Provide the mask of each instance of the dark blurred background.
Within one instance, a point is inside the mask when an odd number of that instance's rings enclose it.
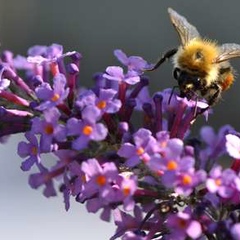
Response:
[[[166,1],[156,0],[147,1],[141,0],[124,0],[118,1],[102,0],[98,1],[88,0],[51,1],[43,0],[0,0],[0,36],[1,50],[10,49],[16,54],[25,55],[29,47],[36,44],[47,45],[58,43],[64,46],[65,51],[77,50],[82,53],[83,57],[81,68],[80,80],[83,85],[91,86],[92,75],[96,72],[102,71],[109,65],[119,64],[113,56],[113,49],[121,49],[129,55],[138,55],[153,63],[163,53],[179,44],[178,36],[171,24],[166,8],[171,7],[189,20],[189,22],[196,26],[202,36],[217,40],[219,44],[229,42],[240,43],[240,2],[236,0],[223,1],[215,0],[210,1],[206,0],[196,1],[170,0]],[[100,222],[97,217],[87,215],[85,210],[77,204],[73,204],[73,210],[66,214],[64,212],[61,198],[57,199],[46,200],[39,191],[32,190],[27,185],[27,174],[19,170],[20,160],[15,154],[18,138],[17,136],[6,146],[1,146],[0,189],[1,194],[0,203],[0,239],[13,240],[43,239],[48,240],[59,239],[94,239],[103,240],[108,238],[114,230],[110,223],[97,226]],[[216,129],[225,124],[230,124],[240,131],[240,76],[237,75],[235,85],[223,95],[222,101],[214,107],[214,112],[207,124],[202,118],[197,125],[210,124]],[[149,74],[151,78],[151,92],[175,85],[172,75],[172,65],[170,61],[156,71]],[[240,60],[233,60],[232,63],[236,71],[240,73]],[[34,232],[38,231],[39,235],[32,237]],[[91,222],[87,226],[87,219]],[[94,230],[89,232],[88,227]]]

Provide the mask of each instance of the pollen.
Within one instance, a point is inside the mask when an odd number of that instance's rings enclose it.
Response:
[[[188,185],[192,183],[192,177],[189,175],[185,174],[182,178],[182,182],[184,185]]]
[[[83,134],[88,136],[93,132],[93,128],[91,126],[87,125],[85,127],[84,125],[83,131],[82,129]]]
[[[60,95],[56,93],[52,96],[51,100],[54,102],[58,101],[60,97]]]
[[[142,155],[144,153],[144,149],[142,147],[138,147],[140,148],[137,148],[136,153],[138,156]]]
[[[104,186],[106,184],[106,180],[107,181],[105,176],[103,175],[99,175],[98,177],[97,175],[96,182],[99,186]]]
[[[97,106],[99,109],[103,109],[106,108],[107,103],[105,102],[107,101],[101,100],[103,101],[99,101],[97,104]]]
[[[176,170],[178,166],[177,162],[173,160],[172,160],[170,161],[169,161],[167,165],[167,169],[171,171]]]
[[[44,129],[45,133],[49,135],[52,134],[53,134],[54,130],[53,126],[51,125],[53,124],[47,124]]]

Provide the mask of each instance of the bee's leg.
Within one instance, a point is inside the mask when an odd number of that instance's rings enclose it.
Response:
[[[202,95],[206,95],[203,97],[205,97],[207,101],[209,106],[207,108],[203,109],[202,108],[198,114],[202,114],[203,113],[207,110],[213,105],[218,102],[221,96],[222,90],[221,86],[219,86],[219,85],[215,83],[213,84],[208,88],[207,93],[206,92],[205,93],[206,89],[202,92]]]
[[[215,83],[210,86],[208,94],[207,99],[209,106],[211,106],[218,102],[221,96],[222,90],[221,86]]]
[[[172,49],[165,53],[155,64],[152,68],[146,69],[144,70],[147,71],[152,71],[156,69],[163,63],[170,58],[175,54],[176,54],[176,53],[178,49],[176,48],[174,49]]]

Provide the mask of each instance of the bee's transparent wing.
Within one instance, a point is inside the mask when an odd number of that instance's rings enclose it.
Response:
[[[191,39],[195,38],[200,37],[200,35],[197,30],[196,27],[193,26],[188,22],[186,18],[180,15],[175,11],[173,9],[169,8],[168,11],[172,23],[180,36],[181,42],[183,46],[188,43]]]
[[[214,63],[219,63],[225,61],[226,61],[233,58],[240,57],[240,46],[239,44],[231,43],[228,43],[221,45],[220,49],[220,53],[218,57],[215,60],[214,58]]]

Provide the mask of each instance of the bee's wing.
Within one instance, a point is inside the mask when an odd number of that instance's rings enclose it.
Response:
[[[181,42],[183,46],[188,43],[191,39],[195,38],[200,37],[200,35],[197,30],[196,27],[192,26],[187,20],[186,18],[180,15],[175,11],[173,9],[169,8],[168,11],[172,23],[175,28],[180,36]]]
[[[221,45],[220,49],[220,53],[216,59],[214,59],[214,63],[218,63],[229,60],[229,59],[233,58],[240,57],[240,46],[239,44],[231,43],[227,43],[222,45]]]

